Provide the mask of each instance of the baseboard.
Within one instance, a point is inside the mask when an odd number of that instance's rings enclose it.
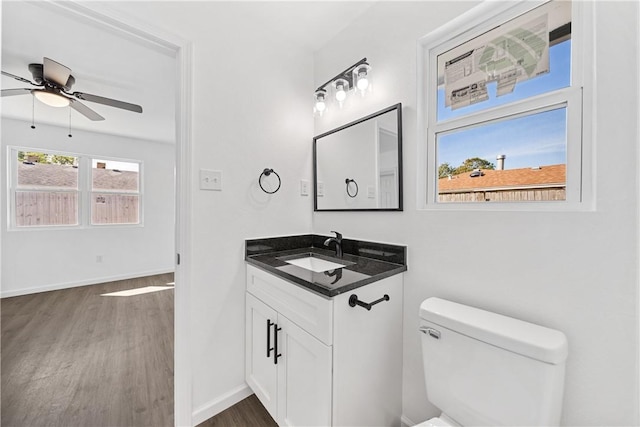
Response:
[[[411,420],[404,415],[402,415],[401,418],[401,426],[404,427],[411,427],[416,425],[416,423]]]
[[[170,273],[174,272],[174,268],[158,270],[138,272],[112,276],[101,277],[83,281],[60,283],[32,288],[4,291],[0,291],[0,298],[4,298],[32,294],[37,293],[64,289],[105,283],[114,281],[131,279],[141,277]]]
[[[192,415],[192,422],[194,426],[196,426],[221,412],[253,394],[253,392],[246,383],[236,388],[206,404],[201,406],[194,411]]]

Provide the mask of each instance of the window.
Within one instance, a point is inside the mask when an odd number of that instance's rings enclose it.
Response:
[[[424,97],[419,108],[422,119],[422,137],[426,145],[421,188],[425,186],[426,206],[431,208],[500,203],[503,207],[512,202],[541,202],[545,204],[576,206],[588,199],[590,189],[588,184],[589,156],[582,129],[583,107],[583,88],[579,53],[580,41],[573,17],[581,15],[582,6],[566,1],[550,1],[533,9],[530,2],[485,4],[422,39],[419,62],[422,68],[419,87]]]
[[[92,159],[92,185],[91,224],[137,224],[139,220],[139,163]]]
[[[10,228],[17,229],[49,226],[64,226],[68,227],[97,226],[111,224],[140,224],[141,200],[140,182],[141,162],[107,159],[95,159],[89,156],[14,148],[9,148],[10,169]]]
[[[13,162],[16,167],[15,184],[11,192],[13,210],[15,214],[15,227],[24,227],[62,225],[78,225],[78,202],[79,198],[78,183],[78,158],[73,156],[66,156],[43,152],[29,151],[17,151]]]

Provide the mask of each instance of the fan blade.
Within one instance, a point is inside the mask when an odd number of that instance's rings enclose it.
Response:
[[[117,108],[119,108],[139,113],[142,113],[142,107],[138,105],[112,99],[80,92],[73,92],[72,95],[79,99],[98,103]]]
[[[35,86],[39,86],[35,83],[31,82],[31,81],[19,76],[3,71],[1,71],[1,74],[15,79],[19,81],[24,82]]]
[[[88,107],[80,102],[74,99],[69,99],[70,103],[70,107],[82,114],[88,118],[93,121],[101,121],[106,119],[93,110]]]
[[[50,59],[45,57],[43,60],[43,75],[45,80],[52,82],[58,85],[58,86],[65,87],[71,73],[71,69]]]
[[[20,88],[18,89],[5,89],[1,90],[1,96],[3,97],[7,96],[11,96],[27,94],[31,93],[31,89],[25,88]]]

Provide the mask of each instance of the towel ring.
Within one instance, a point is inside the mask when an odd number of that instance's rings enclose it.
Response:
[[[345,178],[346,187],[346,191],[349,197],[354,198],[357,196],[358,192],[359,191],[357,182],[353,179],[351,179],[347,178],[346,180]],[[355,185],[355,194],[351,195],[349,188],[349,184],[352,183]]]
[[[280,177],[273,169],[269,168],[265,168],[261,174],[260,175],[258,181],[259,185],[262,190],[263,191],[268,194],[273,194],[277,192],[280,188],[281,184],[281,179]],[[267,191],[262,185],[261,180],[263,176],[267,176],[267,177],[271,175],[272,172],[278,179],[278,184],[277,188],[273,191]]]

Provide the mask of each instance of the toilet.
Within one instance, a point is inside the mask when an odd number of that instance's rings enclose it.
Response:
[[[434,297],[424,300],[420,307],[420,328],[427,395],[428,400],[443,413],[439,416],[417,425],[421,427],[436,426],[558,426],[561,415],[566,361],[568,350],[566,337],[562,332],[494,313]]]

